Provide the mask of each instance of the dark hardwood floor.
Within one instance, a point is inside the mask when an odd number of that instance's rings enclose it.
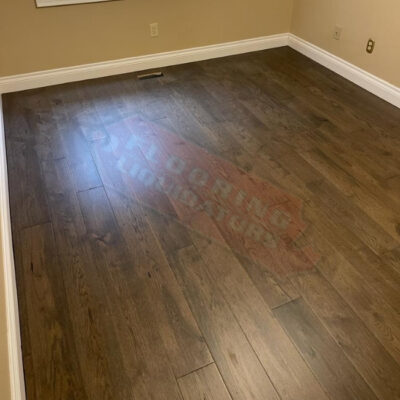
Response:
[[[229,400],[400,400],[400,111],[287,47],[163,69],[164,77],[142,81],[130,74],[4,95],[4,109],[12,224],[21,325],[24,368],[28,400],[133,400]]]

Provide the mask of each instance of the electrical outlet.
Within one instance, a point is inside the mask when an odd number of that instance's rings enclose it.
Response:
[[[340,40],[342,32],[342,27],[338,26],[335,26],[334,32],[333,34],[333,38],[336,40]]]
[[[158,37],[159,35],[159,30],[158,23],[151,23],[150,26],[150,36],[153,37]]]
[[[366,49],[367,53],[372,54],[374,50],[375,46],[375,41],[371,39],[369,39],[367,43],[367,45]]]

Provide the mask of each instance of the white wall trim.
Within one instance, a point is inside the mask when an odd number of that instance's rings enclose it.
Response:
[[[395,86],[380,78],[346,61],[311,43],[292,34],[288,34],[288,45],[299,52],[340,75],[377,96],[400,108],[400,88]]]
[[[23,369],[18,306],[17,292],[15,274],[12,240],[9,201],[7,168],[4,129],[3,119],[2,100],[0,94],[0,226],[1,232],[2,262],[4,273],[6,314],[7,322],[7,331],[8,349],[10,380],[11,400],[25,400],[25,389]]]
[[[400,108],[400,88],[393,85],[307,41],[289,33],[274,35],[187,49],[102,62],[62,68],[4,77],[0,77],[0,94],[71,82],[145,70],[233,55],[279,47],[288,45],[301,53],[379,97]]]
[[[287,33],[274,35],[200,47],[148,55],[89,64],[24,74],[4,77],[0,79],[0,93],[4,93],[36,88],[71,82],[139,71],[149,69],[157,68],[209,59],[285,46],[288,44],[288,37]]]

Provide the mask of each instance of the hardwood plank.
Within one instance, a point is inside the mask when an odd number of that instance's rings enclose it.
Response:
[[[362,270],[358,271],[341,253],[332,248],[330,244],[324,240],[322,233],[314,230],[312,236],[313,245],[318,252],[324,255],[318,264],[317,268],[322,274],[346,301],[363,321],[391,355],[398,361],[400,353],[399,338],[400,316],[397,312],[397,307],[393,308],[391,304],[396,305],[399,297],[388,296],[388,294],[385,287],[376,288],[376,285],[372,284],[363,277]]]
[[[106,311],[101,276],[94,267],[82,244],[86,231],[71,176],[66,159],[43,161],[42,166],[47,192],[47,196],[55,233],[56,244],[62,267],[62,278],[67,288],[66,300],[73,316],[72,325],[80,362],[85,372],[83,376],[89,397],[108,399],[114,397],[116,392],[123,397],[127,392],[120,392],[122,377],[126,378],[122,372],[122,364],[118,359],[121,354],[115,350],[117,342],[114,330],[103,328],[110,325]]]
[[[219,367],[222,376],[233,399],[262,398],[278,399],[279,398],[268,377],[231,311],[229,306],[215,285],[214,281],[207,270],[197,251],[193,245],[184,247],[188,237],[186,230],[173,220],[159,214],[149,211],[150,221],[160,241],[195,316],[213,357]],[[170,236],[169,240],[161,239]],[[173,247],[166,247],[171,243]]]
[[[22,265],[27,299],[27,311],[31,341],[32,360],[34,368],[36,395],[28,391],[32,398],[87,399],[86,391],[83,384],[81,371],[77,363],[77,357],[74,339],[71,333],[71,317],[68,313],[68,309],[64,307],[65,297],[65,288],[63,282],[58,278],[60,271],[55,248],[51,223],[24,229],[21,234],[23,249]],[[48,365],[52,366],[49,372]]]
[[[215,286],[212,278],[207,271],[195,247],[191,246],[180,250],[172,255],[175,259],[173,267],[184,290],[189,302],[197,317],[199,325],[207,342],[213,356],[220,369],[222,376],[233,399],[280,399],[260,362],[255,354],[226,302]]]
[[[151,307],[156,318],[157,326],[176,377],[183,376],[212,362],[212,358],[186,301],[171,269],[157,242],[145,217],[145,211],[139,203],[130,200],[109,188],[107,193],[123,236],[130,250],[131,256],[135,263],[135,276],[147,281],[147,289],[152,300]]]
[[[247,257],[236,254],[236,257],[247,273],[262,296],[264,300],[271,310],[272,309],[278,307],[298,297],[298,293],[294,294],[292,290],[285,291],[285,284],[280,285],[278,279],[271,274],[264,266],[257,264],[252,260]]]
[[[301,276],[294,279],[298,285],[305,301],[321,321],[364,379],[379,399],[392,399],[400,396],[400,382],[398,378],[400,374],[400,367],[346,303],[324,278],[318,272]]]
[[[23,247],[21,244],[21,236],[19,232],[17,233],[13,232],[14,260],[18,298],[18,309],[20,321],[28,321],[29,319],[28,314],[29,310],[27,302],[29,301],[25,295],[21,295],[21,293],[26,293],[25,284],[23,262]],[[26,394],[29,398],[36,399],[36,388],[32,350],[31,337],[28,323],[20,323],[21,343],[22,357],[24,377],[26,389]]]
[[[231,397],[225,385],[215,364],[214,363],[191,373],[179,379],[178,382],[184,400],[202,400],[206,399],[211,400],[231,400]]]
[[[400,297],[398,290],[400,276],[390,266],[385,263],[355,235],[342,227],[338,228],[338,224],[335,224],[325,213],[320,213],[315,203],[312,207],[306,207],[305,212],[305,216],[306,220],[310,221],[311,228],[308,232],[307,242],[312,244],[323,258],[332,258],[332,251],[338,253],[337,257],[345,259],[347,263],[350,263],[353,270],[357,271],[362,281],[369,285],[389,304],[395,309],[398,308]],[[332,264],[335,271],[335,264]]]
[[[44,189],[40,172],[40,162],[34,149],[29,144],[18,142],[12,144],[8,140],[7,150],[9,179],[15,183],[10,186],[10,203],[12,203],[11,214],[12,223],[14,229],[20,229],[50,222],[48,209],[44,193]]]
[[[397,247],[397,241],[387,233],[361,209],[350,202],[337,190],[328,182],[323,180],[317,185],[312,187],[312,192],[314,196],[314,201],[319,203],[334,219],[339,219],[352,231],[368,246],[374,251],[379,254]],[[283,161],[301,180],[315,179],[321,176],[318,171],[303,161],[295,154],[291,154],[284,157]]]
[[[274,318],[269,308],[263,301],[262,297],[230,251],[223,248],[219,245],[196,234],[191,234],[194,243],[208,268],[210,275],[217,284],[219,289],[230,306],[237,320],[265,369],[274,386],[282,399],[327,399],[322,389],[287,336]]]
[[[79,200],[88,232],[88,237],[92,256],[99,268],[104,268],[103,278],[110,294],[109,303],[109,311],[115,314],[109,317],[114,321],[118,339],[124,351],[122,354],[124,367],[131,381],[134,397],[149,399],[156,397],[162,399],[177,399],[181,398],[174,375],[157,328],[155,317],[151,312],[152,299],[148,293],[145,278],[137,278],[132,273],[136,263],[130,258],[126,244],[116,224],[113,213],[103,188],[99,188],[79,193]]]
[[[274,310],[274,313],[282,325],[286,330],[319,381],[323,386],[329,397],[333,399],[350,400],[357,398],[364,399],[378,399],[373,392],[351,363],[323,325],[302,299],[297,299]]]
[[[341,170],[331,159],[321,152],[317,151],[313,151],[303,155],[306,160],[318,170],[343,193],[350,197],[349,202],[366,212],[366,214],[378,224],[390,235],[396,240],[400,241],[400,236],[398,232],[398,216],[400,212],[400,206],[388,196],[385,194],[379,196],[379,192],[372,193],[367,189],[358,184],[356,180],[346,173]]]
[[[399,275],[400,273],[400,246],[380,256],[384,264],[390,266],[395,273],[396,271]],[[398,277],[398,275],[395,276]]]

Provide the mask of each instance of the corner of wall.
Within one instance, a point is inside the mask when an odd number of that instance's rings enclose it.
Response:
[[[291,0],[290,12],[289,23],[289,33],[293,33],[293,23],[294,19],[295,3],[296,0]]]

